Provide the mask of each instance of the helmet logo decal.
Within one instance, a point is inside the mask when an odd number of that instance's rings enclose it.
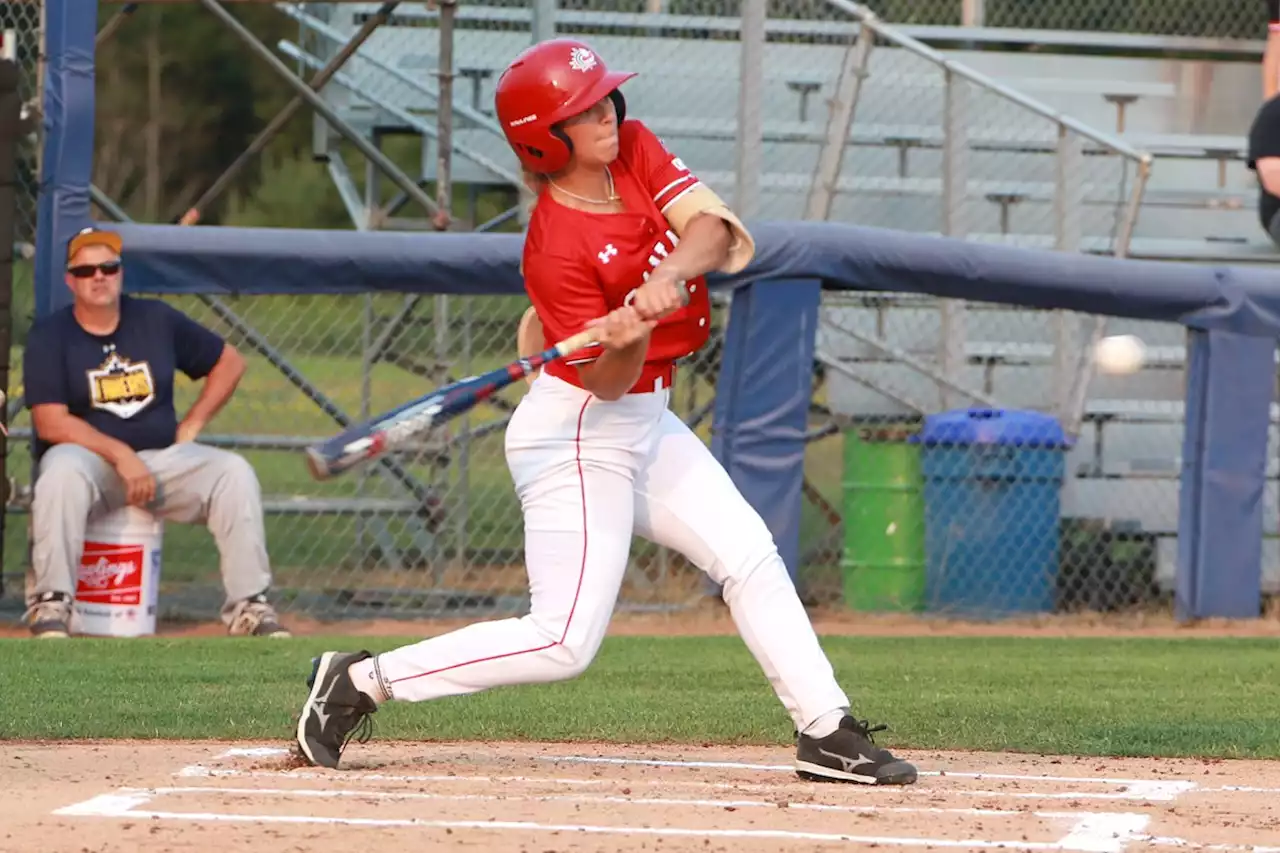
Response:
[[[588,49],[584,47],[574,47],[571,52],[569,63],[570,69],[580,72],[585,72],[589,71],[597,66],[597,60],[594,54]]]

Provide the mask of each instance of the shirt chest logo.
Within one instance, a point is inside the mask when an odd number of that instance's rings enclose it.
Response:
[[[127,420],[147,407],[155,399],[155,384],[149,363],[145,361],[133,362],[120,356],[112,348],[101,365],[87,371],[91,403],[94,408],[106,411]]]

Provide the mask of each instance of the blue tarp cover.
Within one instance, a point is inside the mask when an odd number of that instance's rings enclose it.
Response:
[[[1270,270],[1131,260],[978,244],[960,240],[835,223],[769,221],[751,224],[757,243],[757,258],[740,275],[712,277],[716,286],[733,286],[764,279],[820,279],[826,288],[906,292],[1171,321],[1256,335],[1280,335],[1280,274]],[[129,288],[137,292],[239,294],[404,292],[408,293],[513,294],[523,292],[518,269],[523,234],[437,234],[179,226],[134,224],[113,226],[125,237]]]

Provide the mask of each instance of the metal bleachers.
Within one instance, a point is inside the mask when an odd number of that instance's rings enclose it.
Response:
[[[946,59],[974,70],[1087,127],[1104,132],[1153,157],[1128,256],[1190,263],[1271,265],[1280,256],[1257,222],[1256,180],[1245,164],[1246,135],[1260,96],[1257,57],[1247,50],[1183,59],[1161,56],[1155,39],[1140,37],[907,27],[945,52]],[[1107,332],[1138,334],[1151,348],[1146,368],[1131,378],[1097,377],[1090,386],[1085,422],[1068,464],[1073,475],[1064,497],[1066,515],[1123,519],[1161,535],[1161,582],[1171,583],[1182,435],[1185,330],[1176,324],[1111,319]],[[694,172],[723,195],[734,199],[740,44],[707,35],[737,32],[737,19],[563,11],[557,20],[595,45],[612,66],[640,72],[624,89],[629,105]],[[943,191],[947,88],[939,65],[905,47],[878,44],[871,52],[829,219],[934,234],[948,230]],[[967,175],[958,223],[965,240],[1050,249],[1060,248],[1054,196],[1062,189],[1059,123],[978,85],[965,86]],[[818,343],[826,362],[828,405],[839,414],[903,414],[973,403],[888,350],[936,365],[942,327],[940,305],[931,298],[886,294],[831,300]],[[827,110],[855,22],[771,21],[760,98],[764,125],[757,219],[802,218],[826,128]],[[402,7],[323,92],[342,117],[365,133],[409,133],[433,138],[439,29],[420,25],[436,15],[416,4]],[[510,183],[518,167],[491,114],[494,82],[506,61],[529,44],[528,9],[460,6],[453,50],[455,73],[452,177],[456,183],[500,186]],[[968,302],[965,309],[964,366],[952,381],[1003,407],[1054,408],[1054,343],[1062,315]],[[1134,159],[1085,138],[1069,182],[1078,195],[1078,251],[1114,254],[1119,220],[1138,175]],[[332,4],[323,18],[280,4],[301,26],[299,39],[278,45],[284,55],[312,73],[335,53],[376,5]],[[1280,548],[1269,541],[1266,561],[1269,585],[1280,589]],[[1065,46],[1105,49],[1109,38],[1130,56],[1058,52]],[[1274,478],[1266,493],[1268,533],[1276,533],[1277,498]],[[1020,41],[1039,50],[975,49]],[[434,178],[435,155],[424,150],[424,179]]]
[[[1090,126],[1111,132],[1156,157],[1133,239],[1145,258],[1267,261],[1267,243],[1257,223],[1254,179],[1243,163],[1244,134],[1253,109],[1223,107],[1257,88],[1256,64],[968,50],[950,50],[947,56]],[[598,31],[585,34],[613,64],[640,72],[625,88],[629,103],[705,181],[732,197],[740,48],[734,40],[699,39],[695,32],[732,27],[733,20],[577,12],[565,15],[564,22]],[[903,48],[880,46],[873,50],[831,219],[928,232],[939,231],[942,206],[940,184],[945,88],[939,67]],[[770,23],[810,42],[769,42],[765,48],[761,104],[765,122],[760,218],[794,218],[801,213],[824,131],[825,99],[831,98],[845,48],[828,22],[791,21]],[[965,231],[975,239],[1052,237],[1055,124],[989,92],[971,87],[970,182]],[[427,123],[433,118],[438,29],[417,25],[433,14],[410,7],[374,34],[325,95],[355,127],[415,133],[405,114]],[[467,157],[474,152],[513,175],[516,164],[489,115],[495,78],[505,61],[528,44],[528,30],[495,28],[522,19],[519,9],[467,6],[454,36],[456,126],[453,177],[458,183],[504,183],[504,178]],[[1111,251],[1118,196],[1132,188],[1135,169],[1124,159],[1086,143],[1082,177],[1089,187],[1081,230],[1090,250]],[[310,54],[317,64],[328,59],[370,10],[347,4],[333,6],[327,21],[280,6],[304,25],[306,53],[293,44],[281,46],[293,60]],[[424,157],[427,180],[433,176],[434,157]],[[468,121],[467,110],[487,124]]]

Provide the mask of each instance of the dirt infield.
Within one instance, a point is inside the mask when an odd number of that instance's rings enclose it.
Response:
[[[574,744],[353,744],[343,771],[300,768],[282,744],[117,743],[7,744],[0,765],[7,793],[0,801],[0,849],[7,851],[176,851],[254,849],[325,852],[363,849],[489,850],[570,853],[590,851],[790,851],[900,849],[989,849],[1130,852],[1171,850],[1280,851],[1280,764],[1263,762],[1103,759],[974,753],[906,752],[924,771],[918,784],[904,789],[806,783],[790,772],[790,750],[769,748],[623,747]]]
[[[1280,762],[1090,758],[1031,755],[902,751],[923,770],[919,784],[904,789],[807,783],[793,775],[788,748],[664,747],[567,744],[353,744],[342,772],[299,767],[282,743],[134,742],[8,743],[0,753],[0,853],[116,851],[333,851],[399,849],[581,853],[588,851],[763,851],[995,849],[1116,853],[1180,850],[1280,853]],[[916,636],[1280,636],[1280,620],[1183,626],[1165,617],[1061,617],[982,624],[820,612],[813,617],[821,635]],[[673,616],[618,614],[610,629],[614,635],[734,635],[736,630],[722,607]],[[396,621],[322,623],[288,620],[297,635],[431,636],[464,623]],[[162,626],[164,636],[221,635],[216,624]],[[0,633],[23,635],[19,625]]]

